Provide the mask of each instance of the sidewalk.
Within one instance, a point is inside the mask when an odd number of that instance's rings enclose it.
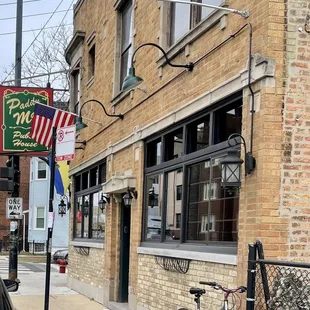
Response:
[[[51,275],[50,287],[49,310],[60,310],[64,309],[77,310],[101,310],[106,309],[100,304],[88,299],[88,298],[75,292],[67,287],[67,274],[61,274],[52,270]],[[16,310],[23,310],[27,309],[34,310],[44,310],[45,278],[45,272],[36,272],[31,274],[20,274],[19,278],[21,282],[18,292],[10,293],[13,304]]]

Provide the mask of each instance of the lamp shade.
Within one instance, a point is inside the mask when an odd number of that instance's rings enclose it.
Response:
[[[239,158],[239,152],[236,150],[229,150],[226,157],[221,161],[221,185],[224,187],[240,187],[241,185],[241,165],[243,164],[243,160]]]
[[[140,84],[144,80],[140,77],[135,75],[135,69],[134,67],[130,67],[129,69],[129,73],[125,78],[123,82],[122,89],[123,92],[134,88]]]
[[[87,127],[88,127],[85,123],[84,124],[81,116],[78,116],[78,118],[76,124],[76,131],[79,131]]]

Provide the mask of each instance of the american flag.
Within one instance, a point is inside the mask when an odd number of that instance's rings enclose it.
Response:
[[[45,146],[51,149],[52,143],[52,128],[54,127],[58,128],[72,125],[74,120],[74,115],[65,111],[47,106],[42,104],[36,103],[34,109],[34,116],[32,120],[32,124],[30,133],[30,137],[40,144]]]

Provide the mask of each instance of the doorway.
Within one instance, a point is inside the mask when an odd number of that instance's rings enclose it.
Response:
[[[120,235],[120,270],[119,277],[120,275],[119,282],[119,302],[124,302],[122,303],[128,302],[128,296],[129,274],[129,267],[130,245],[130,233],[131,211],[131,207],[125,207],[122,199],[121,206],[121,212]]]

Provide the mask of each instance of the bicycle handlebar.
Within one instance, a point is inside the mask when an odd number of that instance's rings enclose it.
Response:
[[[217,286],[217,283],[215,282],[207,282],[201,281],[199,283],[204,285],[213,286],[211,287]]]

